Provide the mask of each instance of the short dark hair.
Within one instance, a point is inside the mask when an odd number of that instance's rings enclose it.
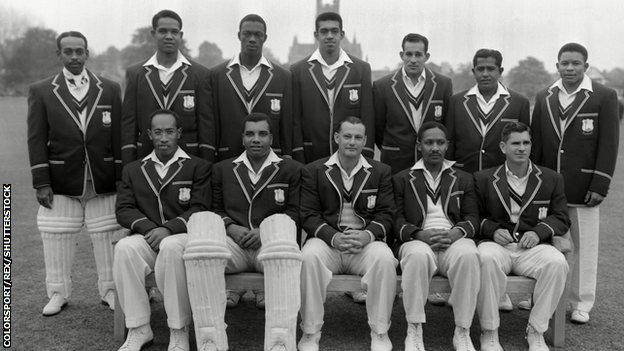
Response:
[[[558,53],[557,59],[559,60],[561,56],[564,52],[576,52],[581,53],[584,58],[585,63],[586,62],[588,58],[588,52],[586,48],[582,45],[577,43],[567,43],[561,47]]]
[[[344,123],[348,123],[356,125],[356,124],[360,124],[364,126],[366,131],[366,127],[362,120],[360,118],[353,116],[347,116],[343,121],[339,122],[338,127],[336,130],[336,132],[340,132]]]
[[[336,21],[339,23],[339,27],[342,32],[343,28],[343,22],[342,18],[338,13],[332,12],[325,12],[320,14],[316,17],[315,24],[315,30],[318,31],[319,27],[319,23],[322,21]]]
[[[176,128],[181,128],[181,120],[178,114],[174,111],[166,109],[159,109],[155,111],[149,116],[150,128],[151,130],[151,126],[153,118],[158,115],[170,115],[174,117],[176,125]]]
[[[420,142],[424,134],[427,130],[438,128],[439,129],[444,132],[445,138],[446,138],[448,134],[448,130],[447,129],[443,124],[433,121],[428,121],[423,123],[419,129],[417,134],[417,138],[418,142]]]
[[[77,31],[67,31],[65,32],[64,32],[59,35],[58,36],[56,40],[57,48],[59,50],[61,50],[61,40],[66,37],[77,37],[83,39],[85,44],[85,49],[88,49],[88,45],[86,37],[81,33]]]
[[[507,142],[509,138],[511,133],[521,133],[526,131],[527,132],[531,135],[531,131],[530,127],[526,124],[522,122],[508,122],[503,128],[503,129],[501,133],[501,141],[503,142]]]
[[[271,120],[267,114],[260,112],[252,112],[246,116],[243,125],[243,131],[242,131],[244,134],[244,129],[247,122],[257,122],[266,121],[269,127],[269,131],[272,135],[272,125]]]
[[[401,46],[403,51],[404,49],[404,44],[407,42],[422,42],[424,45],[424,49],[425,53],[428,52],[428,47],[429,43],[428,39],[424,36],[419,34],[413,33],[409,33],[403,38]]]
[[[244,22],[257,22],[261,23],[264,27],[265,34],[266,33],[267,27],[265,20],[260,16],[256,14],[248,14],[241,19],[239,23],[239,32]]]
[[[502,63],[503,59],[501,52],[497,50],[491,49],[478,49],[473,58],[473,67],[476,67],[478,58],[484,58],[493,57],[495,60],[496,65],[500,68],[502,67]]]
[[[171,10],[166,9],[160,11],[153,16],[152,21],[152,27],[154,30],[157,29],[159,19],[164,18],[171,18],[176,20],[179,24],[179,28],[181,31],[182,27],[182,20],[180,16],[175,12]]]

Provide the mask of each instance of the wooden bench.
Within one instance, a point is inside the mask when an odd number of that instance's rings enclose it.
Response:
[[[546,336],[554,347],[560,348],[564,347],[565,337],[565,327],[566,301],[565,297],[560,299],[558,306],[550,321],[550,332]],[[227,289],[236,290],[263,290],[264,286],[263,274],[259,273],[240,273],[238,274],[226,275],[226,283]],[[334,275],[328,287],[327,291],[336,292],[357,291],[361,289],[360,276],[352,275]],[[533,293],[535,284],[535,280],[529,278],[514,276],[508,276],[507,281],[507,294],[524,294],[529,295]],[[114,337],[116,341],[123,341],[125,337],[125,318],[117,299],[114,314]],[[447,278],[439,276],[435,276],[430,285],[430,293],[450,293],[450,286]],[[399,277],[397,284],[397,293],[401,291],[401,278]]]

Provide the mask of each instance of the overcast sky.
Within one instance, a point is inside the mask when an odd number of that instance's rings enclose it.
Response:
[[[343,17],[346,36],[351,40],[355,35],[373,69],[395,66],[399,61],[398,54],[402,37],[410,31],[428,36],[432,63],[450,62],[453,66],[470,61],[476,49],[485,47],[499,49],[503,54],[503,65],[512,68],[519,60],[531,55],[543,61],[549,71],[555,72],[554,64],[559,47],[566,42],[577,41],[589,48],[589,63],[601,69],[624,67],[624,5],[621,0],[586,1],[574,0],[430,0],[394,1],[340,0],[340,12]],[[240,18],[249,13],[257,13],[265,19],[268,25],[266,45],[284,63],[296,34],[300,42],[312,43],[317,0],[131,0],[0,0],[5,5],[56,31],[77,30],[86,34],[92,52],[99,53],[111,45],[122,48],[128,44],[136,27],[150,25],[152,15],[159,10],[169,8],[179,13],[183,20],[184,36],[194,56],[200,43],[206,40],[214,42],[221,48],[225,57],[236,55],[240,47],[236,35]]]

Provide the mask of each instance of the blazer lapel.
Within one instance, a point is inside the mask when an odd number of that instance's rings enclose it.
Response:
[[[499,198],[500,202],[511,219],[511,212],[509,191],[506,177],[504,165],[500,165],[493,175],[493,186]]]
[[[587,101],[591,95],[591,91],[583,89],[577,93],[575,99],[572,103],[568,108],[574,112],[566,120],[565,124],[564,129],[560,135],[564,135],[566,130],[571,124],[581,109]]]
[[[370,176],[371,172],[370,170],[364,167],[363,167],[355,174],[353,184],[351,190],[357,189],[355,194],[354,194],[352,203],[355,204],[362,190]]]
[[[262,172],[261,177],[256,186],[252,199],[256,197],[269,183],[275,176],[278,172],[280,168],[278,163],[272,163],[266,167]]]
[[[53,92],[70,117],[74,122],[78,128],[78,129],[82,131],[82,126],[79,118],[75,110],[70,106],[73,106],[71,93],[70,93],[64,78],[63,74],[57,74],[53,80],[52,79]]]
[[[405,114],[405,116],[414,130],[414,131],[418,131],[418,126],[415,126],[409,106],[409,101],[407,97],[405,89],[406,89],[402,76],[401,69],[398,69],[395,73],[391,79],[392,83],[391,87],[394,94]]]
[[[495,116],[488,122],[485,133],[486,135],[489,131],[502,116],[510,104],[511,95],[498,96],[499,97],[495,104],[490,112],[490,116]],[[498,135],[495,137],[499,137]]]
[[[476,95],[465,95],[463,104],[466,112],[467,112],[474,126],[479,134],[483,136],[483,132],[480,126],[478,115],[478,104],[477,100]]]
[[[170,85],[169,95],[164,99],[165,105],[167,109],[171,109],[171,107],[179,94],[179,93],[188,77],[187,71],[190,66],[186,64],[183,64],[182,67],[178,68],[175,72],[169,83]]]
[[[247,112],[247,113],[251,113],[251,108],[245,97],[245,90],[240,73],[240,66],[238,65],[228,66],[228,72],[227,70],[226,75],[229,81]]]
[[[338,97],[341,93],[342,88],[351,70],[349,62],[345,62],[343,65],[338,68],[335,74],[335,78],[336,84],[334,89],[333,100],[331,105],[333,110],[334,104]]]
[[[327,171],[326,169],[325,174],[327,178],[333,186],[339,198],[341,203],[342,203],[342,194],[341,190],[344,186],[342,180],[339,167],[336,165],[329,165]]]
[[[267,67],[261,64],[261,70],[260,75],[256,83],[256,87],[261,87],[260,90],[257,90],[254,97],[252,99],[250,104],[249,111],[251,112],[262,96],[266,90],[272,80],[273,76],[273,67]]]
[[[331,106],[328,95],[326,87],[324,80],[325,80],[320,63],[316,61],[308,61],[309,66],[309,72],[313,81],[317,87],[317,88],[323,97],[329,109],[330,105]]]
[[[244,194],[249,204],[251,204],[252,199],[251,195],[254,191],[248,174],[248,170],[246,166],[245,166],[243,162],[240,162],[235,164],[233,171]]]
[[[559,115],[559,105],[558,98],[559,88],[555,86],[548,89],[548,93],[549,92],[545,99],[546,99],[546,103],[549,116],[553,128],[560,141],[562,137],[560,120]]]
[[[161,82],[159,76],[158,71],[155,67],[151,66],[144,66],[145,70],[145,77],[154,98],[158,104],[160,109],[166,109],[166,104],[162,96],[163,95],[157,92],[160,91]]]
[[[538,192],[540,188],[543,181],[541,176],[542,172],[537,166],[533,165],[533,168],[528,180],[526,188],[524,194],[522,198],[522,205],[519,212],[519,218],[522,213],[533,200]]]
[[[452,190],[457,179],[456,173],[453,168],[449,168],[443,172],[440,182],[440,198],[443,199],[443,209],[444,213],[448,216],[448,206],[450,198],[450,194],[453,192]]]
[[[96,107],[102,95],[103,91],[102,82],[97,76],[93,74],[89,71],[87,71],[90,79],[90,83],[89,90],[87,96],[87,116],[85,130],[87,130],[92,117],[96,109]]]
[[[169,168],[168,172],[167,173],[163,179],[161,187],[160,186],[161,190],[173,180],[181,170],[184,163],[186,159],[184,158],[179,158],[177,162],[173,163]]]
[[[141,169],[144,176],[155,196],[159,196],[160,188],[161,188],[160,183],[160,179],[157,172],[155,168],[154,162],[150,159],[142,161]]]
[[[427,197],[425,185],[426,180],[424,177],[422,170],[410,170],[410,184],[415,197],[420,207],[423,221],[426,216],[427,210]]]
[[[422,116],[421,121],[424,121],[425,117],[427,113],[432,99],[435,93],[437,87],[437,83],[435,79],[435,76],[429,69],[425,68],[425,73],[426,77],[425,84],[423,88],[423,98],[426,99],[426,106],[422,110]]]

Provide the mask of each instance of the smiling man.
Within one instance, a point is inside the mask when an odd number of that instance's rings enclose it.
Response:
[[[395,247],[402,269],[403,302],[408,326],[404,350],[411,351],[424,350],[422,323],[426,322],[425,307],[430,282],[435,273],[447,276],[452,287],[449,302],[453,307],[455,326],[453,345],[456,350],[469,351],[474,349],[469,334],[476,306],[480,279],[479,259],[477,248],[473,239],[479,231],[478,207],[471,175],[453,167],[455,162],[446,160],[445,155],[448,145],[445,127],[437,122],[424,122],[419,130],[417,147],[422,156],[412,167],[397,174],[393,179],[396,206],[397,210],[394,234],[388,242]]]
[[[294,139],[293,158],[306,164],[336,153],[337,147],[333,137],[340,124],[349,116],[359,117],[367,129],[367,142],[364,148],[364,155],[372,158],[374,153],[374,114],[371,81],[371,69],[369,64],[350,55],[340,48],[340,44],[345,35],[341,15],[331,12],[321,13],[316,19],[314,36],[319,47],[308,57],[292,65],[291,70],[293,77],[293,107]]]
[[[373,87],[375,114],[375,142],[381,151],[381,161],[391,166],[393,175],[411,166],[416,162],[417,154],[416,145],[418,132],[422,124],[428,121],[444,122],[447,115],[448,105],[452,92],[452,84],[450,79],[425,67],[430,56],[428,39],[420,34],[409,33],[402,40],[402,50],[399,54],[403,63],[402,67],[396,71],[374,82]]]
[[[123,235],[115,219],[114,212],[116,181],[121,179],[120,131],[121,105],[120,88],[118,84],[98,76],[84,67],[89,55],[87,40],[79,31],[62,32],[57,38],[57,56],[63,67],[62,71],[30,86],[28,97],[28,147],[33,183],[40,206],[37,215],[37,223],[43,243],[46,275],[46,289],[49,301],[43,309],[43,315],[48,316],[59,313],[68,302],[72,291],[71,269],[79,233],[84,224],[91,238],[98,276],[98,290],[102,302],[114,308],[114,288],[112,269],[113,248],[111,243],[115,234]]]
[[[361,283],[363,289],[367,289],[366,306],[371,339],[371,351],[392,350],[392,345],[387,333],[390,326],[390,318],[396,290],[396,260],[384,240],[387,233],[392,229],[394,204],[389,166],[362,156],[362,150],[366,144],[366,128],[358,117],[348,117],[339,124],[334,136],[338,149],[333,155],[316,161],[305,166],[302,171],[301,212],[303,227],[309,236],[302,250],[303,262],[301,273],[301,293],[302,297],[301,324],[303,335],[298,345],[299,351],[318,351],[323,321],[326,290],[333,274],[354,274],[362,276]]]
[[[291,157],[292,149],[293,124],[292,119],[292,84],[291,73],[275,63],[268,60],[262,53],[264,44],[268,38],[266,23],[262,17],[254,14],[249,14],[242,18],[239,24],[238,38],[240,42],[240,53],[229,61],[221,64],[211,69],[211,80],[213,96],[213,113],[219,127],[218,159],[222,160],[240,155],[245,149],[240,142],[240,132],[243,128],[246,116],[253,112],[261,112],[271,117],[274,138],[272,148],[277,155]]]
[[[565,287],[568,265],[563,254],[551,245],[553,237],[565,235],[570,225],[566,204],[563,177],[550,169],[533,164],[529,159],[531,148],[530,128],[524,123],[509,123],[502,130],[499,146],[506,159],[503,165],[475,173],[475,183],[480,206],[481,226],[480,239],[485,239],[478,246],[481,263],[481,285],[477,305],[481,329],[481,351],[502,351],[498,336],[499,321],[498,302],[506,289],[506,275],[511,273],[536,279],[533,295],[535,305],[530,314],[526,332],[529,351],[549,351],[542,334],[548,329],[548,322],[555,310]]]
[[[152,147],[147,131],[150,127],[149,116],[158,109],[167,109],[176,112],[180,117],[180,126],[185,131],[180,142],[180,147],[190,154],[199,156],[209,161],[214,160],[216,139],[214,118],[212,114],[212,97],[210,91],[209,73],[206,68],[186,58],[179,50],[183,36],[181,19],[178,14],[170,10],[162,10],[153,16],[151,34],[157,48],[156,53],[146,61],[128,68],[126,74],[126,86],[123,104],[122,129],[122,157],[124,165],[151,153]]]
[[[502,63],[502,55],[498,50],[480,49],[474,54],[472,71],[477,84],[466,91],[456,94],[451,98],[448,117],[445,122],[449,133],[448,137],[450,142],[447,154],[447,159],[456,161],[455,166],[470,173],[502,164],[505,159],[498,146],[502,128],[509,122],[522,122],[529,125],[529,102],[526,98],[502,85],[499,80],[504,70]]]
[[[576,262],[572,275],[571,287],[572,321],[583,324],[589,322],[589,313],[594,305],[598,262],[599,224],[600,220],[599,205],[607,195],[615,168],[618,150],[619,133],[618,105],[616,92],[590,79],[585,73],[589,66],[587,62],[588,54],[586,48],[577,43],[567,43],[560,49],[556,66],[561,78],[548,88],[537,95],[532,120],[532,127],[534,131],[533,162],[550,168],[562,174],[565,180],[565,188],[572,224],[570,230],[574,245]]]

